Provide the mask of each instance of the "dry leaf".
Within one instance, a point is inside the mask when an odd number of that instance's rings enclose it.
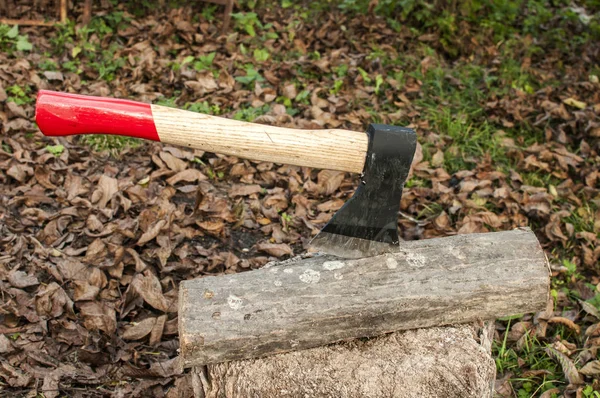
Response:
[[[39,284],[38,278],[33,275],[28,275],[22,271],[16,270],[8,273],[8,280],[11,285],[18,288],[24,288],[37,285]]]
[[[80,312],[83,317],[85,327],[91,330],[100,330],[105,332],[106,334],[111,335],[115,332],[117,327],[115,309],[106,302],[86,302],[80,305]]]
[[[579,370],[580,373],[587,376],[596,376],[600,375],[600,361],[598,360],[594,360],[589,362],[583,367]]]
[[[290,246],[286,244],[282,243],[278,244],[266,243],[260,243],[256,246],[257,250],[265,252],[273,256],[277,257],[281,257],[285,255],[289,255],[294,254]]]
[[[576,108],[579,109],[584,109],[587,107],[586,103],[582,102],[570,97],[562,101],[565,103],[565,104]]]
[[[158,236],[162,228],[167,224],[167,220],[159,220],[150,227],[140,238],[136,243],[139,247],[140,246],[150,241]]]
[[[570,384],[583,384],[583,380],[572,361],[568,357],[562,353],[551,347],[547,347],[546,350],[549,356],[557,360],[557,362],[561,365],[563,372],[568,380]]]
[[[261,185],[252,184],[254,185],[238,184],[234,184],[229,191],[229,197],[244,196],[248,196],[262,191]]]
[[[141,339],[150,334],[156,322],[156,318],[151,317],[143,320],[126,329],[123,333],[123,338],[127,340],[137,340]]]

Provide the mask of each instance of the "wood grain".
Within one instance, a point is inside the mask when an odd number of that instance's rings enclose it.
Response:
[[[550,277],[546,257],[535,236],[528,228],[505,232],[465,235],[403,243],[397,252],[369,258],[348,259],[326,256],[305,259],[278,266],[244,273],[202,278],[181,283],[179,302],[179,326],[181,354],[185,367],[255,357],[314,347],[349,339],[379,335],[394,331],[484,320],[522,313],[536,312],[545,308],[549,292]]]
[[[161,142],[204,150],[210,152],[235,156],[248,159],[278,163],[360,173],[362,172],[368,147],[367,133],[336,129],[302,130],[276,127],[240,121],[156,105],[151,106],[153,118]]]

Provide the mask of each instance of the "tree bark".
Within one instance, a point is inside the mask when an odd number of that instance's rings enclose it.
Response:
[[[195,398],[296,397],[374,398],[444,397],[479,398],[491,397],[495,378],[495,363],[491,355],[491,344],[493,332],[493,322],[489,322],[484,326],[464,325],[413,330],[393,333],[364,341],[359,340],[261,358],[210,365],[192,369],[193,377],[197,382],[195,389]]]
[[[550,281],[547,260],[534,234],[528,228],[505,232],[465,235],[402,243],[397,252],[369,258],[345,259],[328,256],[319,256],[239,274],[208,277],[182,282],[180,287],[179,308],[180,350],[183,363],[186,367],[257,357],[320,346],[343,340],[380,335],[395,331],[469,322],[544,310],[548,296]]]

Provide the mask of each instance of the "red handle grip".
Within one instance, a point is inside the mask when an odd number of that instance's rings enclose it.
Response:
[[[151,106],[147,104],[128,100],[88,96],[40,90],[37,96],[36,107],[36,121],[42,133],[47,136],[62,136],[82,134],[106,134],[121,135],[151,140],[160,141],[153,118]]]

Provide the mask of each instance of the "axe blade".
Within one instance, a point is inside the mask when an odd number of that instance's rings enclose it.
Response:
[[[407,178],[415,151],[417,141],[415,132],[409,128],[371,123],[366,131],[369,137],[369,147],[360,183],[355,193],[333,217],[329,222],[310,243],[311,250],[348,258],[357,258],[368,257],[398,250],[399,241],[397,229],[399,209],[403,188]]]

